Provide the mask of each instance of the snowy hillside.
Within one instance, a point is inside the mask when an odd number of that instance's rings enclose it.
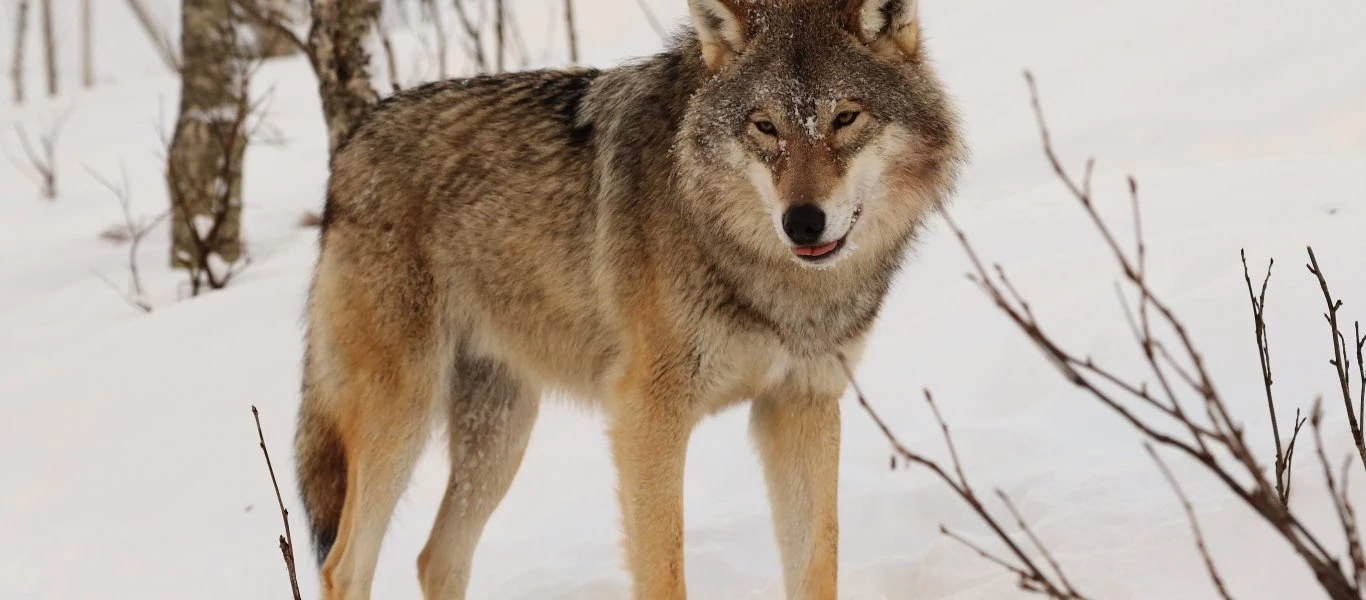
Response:
[[[167,206],[156,124],[171,125],[178,89],[120,2],[100,0],[97,30],[100,86],[49,100],[39,94],[37,45],[30,48],[30,103],[16,108],[0,83],[0,149],[18,158],[17,123],[35,132],[70,108],[58,151],[60,198],[46,203],[10,161],[0,166],[0,599],[286,598],[288,585],[275,541],[281,526],[248,407],[258,406],[300,544],[304,525],[293,481],[292,437],[298,394],[304,293],[316,251],[316,230],[296,226],[301,213],[321,207],[327,144],[312,73],[299,57],[266,64],[255,89],[275,88],[268,115],[288,143],[248,149],[244,230],[253,262],[227,290],[190,300],[166,262],[168,232],[160,228],[143,243],[140,260],[154,313],[136,313],[96,273],[124,285],[128,250],[98,236],[122,219],[117,202],[82,167],[114,179],[126,163],[136,213],[151,216]],[[1001,262],[1044,323],[1065,342],[1136,374],[1142,371],[1115,294],[1115,262],[1044,162],[1021,71],[1034,71],[1059,152],[1074,170],[1095,155],[1097,197],[1121,231],[1129,215],[1124,175],[1140,179],[1152,282],[1190,326],[1215,378],[1269,463],[1273,454],[1238,249],[1256,265],[1276,257],[1267,315],[1282,412],[1326,396],[1330,456],[1345,456],[1350,445],[1335,392],[1320,291],[1303,266],[1305,245],[1313,245],[1349,319],[1366,319],[1366,4],[1357,0],[1284,1],[921,0],[929,50],[963,113],[972,156],[951,212],[986,259]],[[937,220],[898,281],[857,375],[868,397],[910,446],[935,457],[945,452],[919,390],[932,388],[976,485],[1008,491],[1081,589],[1104,600],[1215,599],[1177,500],[1126,424],[1065,383],[964,276],[970,266],[956,241]],[[561,402],[547,402],[514,486],[490,522],[475,560],[471,599],[627,599],[628,579],[620,566],[614,477],[600,418]],[[851,398],[845,403],[841,479],[841,586],[843,598],[862,600],[995,600],[1022,597],[1013,578],[937,532],[941,522],[986,545],[987,532],[945,488],[922,470],[888,470],[888,444]],[[687,583],[692,598],[774,600],[784,597],[762,478],[747,436],[745,410],[732,410],[704,423],[692,438],[686,478]],[[1181,461],[1175,460],[1233,596],[1242,600],[1320,599],[1312,578],[1248,510]],[[376,598],[419,598],[415,564],[445,484],[445,453],[430,452],[394,518],[375,585]],[[634,0],[580,0],[584,62],[607,67],[661,48]],[[518,14],[537,66],[565,64],[556,0],[517,0]],[[1319,465],[1303,454],[1294,506],[1326,532],[1334,521],[1321,491]],[[421,35],[396,31],[401,80],[428,78]],[[0,65],[10,63],[12,3],[0,3]],[[682,23],[686,0],[649,0],[661,21]],[[300,553],[305,598],[318,594],[311,552]],[[70,90],[75,90],[75,42],[63,51]],[[1366,486],[1358,476],[1351,491],[1359,513],[1366,513]],[[74,10],[59,15],[64,39],[76,40]],[[151,2],[173,22],[174,1]]]

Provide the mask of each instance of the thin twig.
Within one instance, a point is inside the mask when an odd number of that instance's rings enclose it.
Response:
[[[1356,360],[1358,372],[1359,386],[1359,393],[1357,414],[1360,419],[1366,420],[1366,360],[1363,356],[1366,352],[1366,336],[1361,333],[1360,322],[1354,322],[1354,336],[1356,339]],[[1359,442],[1359,450],[1362,450]]]
[[[1285,503],[1288,507],[1289,498],[1291,497],[1293,479],[1290,475],[1290,467],[1293,463],[1294,456],[1299,434],[1308,419],[1307,417],[1301,417],[1301,410],[1297,407],[1294,421],[1294,425],[1291,437],[1285,449],[1285,463],[1287,473],[1285,479]]]
[[[1357,524],[1356,515],[1348,496],[1349,490],[1349,476],[1353,462],[1350,456],[1343,461],[1341,469],[1341,488],[1339,496],[1335,501],[1341,506],[1344,512],[1342,522],[1348,548],[1349,556],[1352,562],[1354,576],[1358,586],[1366,586],[1366,550],[1364,550]]]
[[[259,445],[264,455],[284,525],[285,534],[281,536],[279,542],[290,580],[294,600],[301,600],[301,594],[299,588],[289,520],[289,513],[284,504],[277,480],[264,438],[258,410],[254,405],[251,408],[258,433]]]
[[[1254,323],[1254,334],[1259,355],[1259,361],[1263,377],[1263,382],[1275,446],[1276,456],[1274,469],[1276,478],[1276,488],[1278,497],[1283,504],[1289,504],[1290,492],[1291,463],[1287,459],[1288,454],[1282,442],[1272,388],[1273,384],[1267,325],[1265,321],[1266,294],[1275,259],[1269,260],[1265,276],[1258,294],[1253,286],[1248,265],[1245,250],[1239,250],[1243,267],[1245,281],[1252,310]]]
[[[1316,450],[1335,513],[1345,536],[1349,561],[1354,580],[1360,585],[1366,575],[1366,563],[1356,525],[1354,512],[1347,497],[1347,466],[1350,462],[1344,464],[1340,488],[1338,479],[1334,477],[1330,462],[1325,453],[1321,430],[1322,414],[1322,398],[1315,401],[1310,420],[1310,425],[1313,432]]]
[[[1364,435],[1362,419],[1366,419],[1366,414],[1359,414],[1354,406],[1350,386],[1350,360],[1347,345],[1342,336],[1337,314],[1342,305],[1342,300],[1335,300],[1330,292],[1326,278],[1318,263],[1312,247],[1307,249],[1310,261],[1306,268],[1317,278],[1329,311],[1323,315],[1329,324],[1335,358],[1330,362],[1335,368],[1344,403],[1351,434],[1364,468],[1366,468],[1366,435]],[[1359,340],[1359,330],[1357,344],[1358,351],[1358,361],[1360,361],[1362,343]],[[1366,381],[1365,374],[1362,381]]]
[[[1016,543],[980,500],[965,475],[954,445],[949,427],[940,414],[929,390],[924,390],[924,397],[934,415],[951,456],[953,475],[936,462],[912,451],[904,445],[867,401],[844,357],[840,355],[838,359],[859,404],[872,419],[897,454],[906,462],[924,467],[946,484],[977,514],[979,518],[1007,548],[1019,564],[1013,564],[994,556],[941,526],[942,532],[973,550],[984,558],[1016,574],[1023,589],[1038,592],[1056,600],[1087,600],[1064,577],[1058,564],[1044,551],[1045,556],[1051,566],[1058,574],[1057,580],[1039,568],[1027,552]],[[1038,541],[1030,530],[1025,533],[1038,546]]]
[[[1049,565],[1058,578],[1063,587],[1067,589],[1073,589],[1059,563],[1048,549],[1037,536],[1007,494],[998,488],[995,493],[1016,522],[1021,531],[1025,534],[1039,553]]]
[[[1197,548],[1202,558],[1213,584],[1223,600],[1232,600],[1222,579],[1219,575],[1200,528],[1191,502],[1166,464],[1150,443],[1144,442],[1144,448],[1157,465],[1177,496],[1185,512],[1193,534]]]
[[[939,531],[944,535],[956,541],[974,552],[984,559],[1014,574],[1022,580],[1028,579],[1032,577],[1030,573],[1023,569],[1004,560],[987,551],[980,546],[970,541],[960,534],[941,525]]]
[[[144,314],[152,312],[152,306],[143,301],[131,297],[118,287],[119,286],[102,273],[90,268],[90,272],[98,278],[119,296],[125,303]]]

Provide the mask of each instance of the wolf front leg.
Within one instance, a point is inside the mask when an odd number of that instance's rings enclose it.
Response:
[[[840,411],[838,400],[844,385],[844,377],[834,376],[821,377],[798,372],[778,389],[757,398],[751,409],[751,431],[762,459],[776,534],[783,565],[786,596],[791,600],[835,600],[837,592],[837,566],[838,524],[837,506],[840,435]]]
[[[682,382],[670,379],[667,374],[683,372],[658,363],[629,367],[608,401],[611,447],[619,479],[618,490],[624,534],[623,548],[633,580],[633,596],[638,600],[682,600],[686,598],[683,561],[682,482],[688,438],[696,420]]]

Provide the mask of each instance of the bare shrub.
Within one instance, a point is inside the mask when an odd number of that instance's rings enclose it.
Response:
[[[15,125],[16,136],[24,155],[23,162],[10,156],[10,161],[37,187],[41,197],[48,200],[55,200],[58,194],[58,177],[57,146],[61,133],[72,112],[68,111],[55,120],[38,136],[36,146],[24,126],[20,124]]]
[[[1120,417],[1146,438],[1145,448],[1172,487],[1188,516],[1197,549],[1219,597],[1232,600],[1209,552],[1191,504],[1158,448],[1190,459],[1257,514],[1313,573],[1324,594],[1335,600],[1361,600],[1366,586],[1366,562],[1353,508],[1347,496],[1348,461],[1335,473],[1322,445],[1323,412],[1317,402],[1308,419],[1325,482],[1346,547],[1333,552],[1289,506],[1292,466],[1298,434],[1306,421],[1297,413],[1289,441],[1283,445],[1274,399],[1264,311],[1271,266],[1258,295],[1243,261],[1275,445],[1275,464],[1269,476],[1212,379],[1185,325],[1149,286],[1136,180],[1130,179],[1135,248],[1127,253],[1096,209],[1090,186],[1094,161],[1089,161],[1080,180],[1069,175],[1054,151],[1032,76],[1026,74],[1045,154],[1053,170],[1090,219],[1115,258],[1122,275],[1121,299],[1129,328],[1150,374],[1136,380],[1064,347],[1038,320],[1029,303],[1017,290],[1000,265],[985,266],[962,229],[946,214],[946,220],[965,250],[973,268],[970,278],[1068,381]],[[900,442],[858,391],[859,401],[889,440],[896,455],[908,463],[924,467],[954,490],[1011,553],[1008,559],[995,556],[944,529],[946,533],[1018,577],[1021,588],[1053,599],[1074,600],[1086,598],[1068,582],[1061,568],[1002,493],[997,495],[1033,547],[1033,554],[1015,542],[985,506],[964,475],[946,425],[934,410],[950,449],[952,471],[912,451]],[[1366,342],[1357,329],[1350,345],[1341,331],[1337,313],[1342,304],[1329,294],[1326,280],[1311,249],[1309,269],[1318,279],[1330,310],[1325,314],[1332,334],[1336,373],[1347,408],[1349,427],[1365,463],[1359,418],[1366,406],[1366,372],[1361,365]],[[1349,353],[1355,349],[1360,390],[1353,409]],[[1131,307],[1124,290],[1136,297]]]
[[[101,238],[110,241],[129,244],[128,255],[129,282],[127,288],[122,289],[100,273],[100,278],[113,289],[120,294],[129,305],[143,312],[151,312],[154,308],[147,299],[141,280],[137,257],[141,242],[156,227],[166,220],[169,212],[164,212],[154,217],[135,217],[131,208],[131,190],[125,164],[121,168],[121,182],[117,184],[99,174],[88,166],[84,166],[86,172],[113,195],[120,205],[123,221],[121,225],[106,230],[100,234]]]

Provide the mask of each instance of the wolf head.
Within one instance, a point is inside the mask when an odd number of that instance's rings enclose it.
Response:
[[[954,111],[925,57],[915,0],[688,0],[698,42],[684,47],[699,53],[710,77],[690,99],[677,142],[681,180],[691,190],[690,205],[727,237],[763,252],[811,266],[831,267],[847,256],[898,249],[922,219],[937,208],[951,187],[962,152]]]

